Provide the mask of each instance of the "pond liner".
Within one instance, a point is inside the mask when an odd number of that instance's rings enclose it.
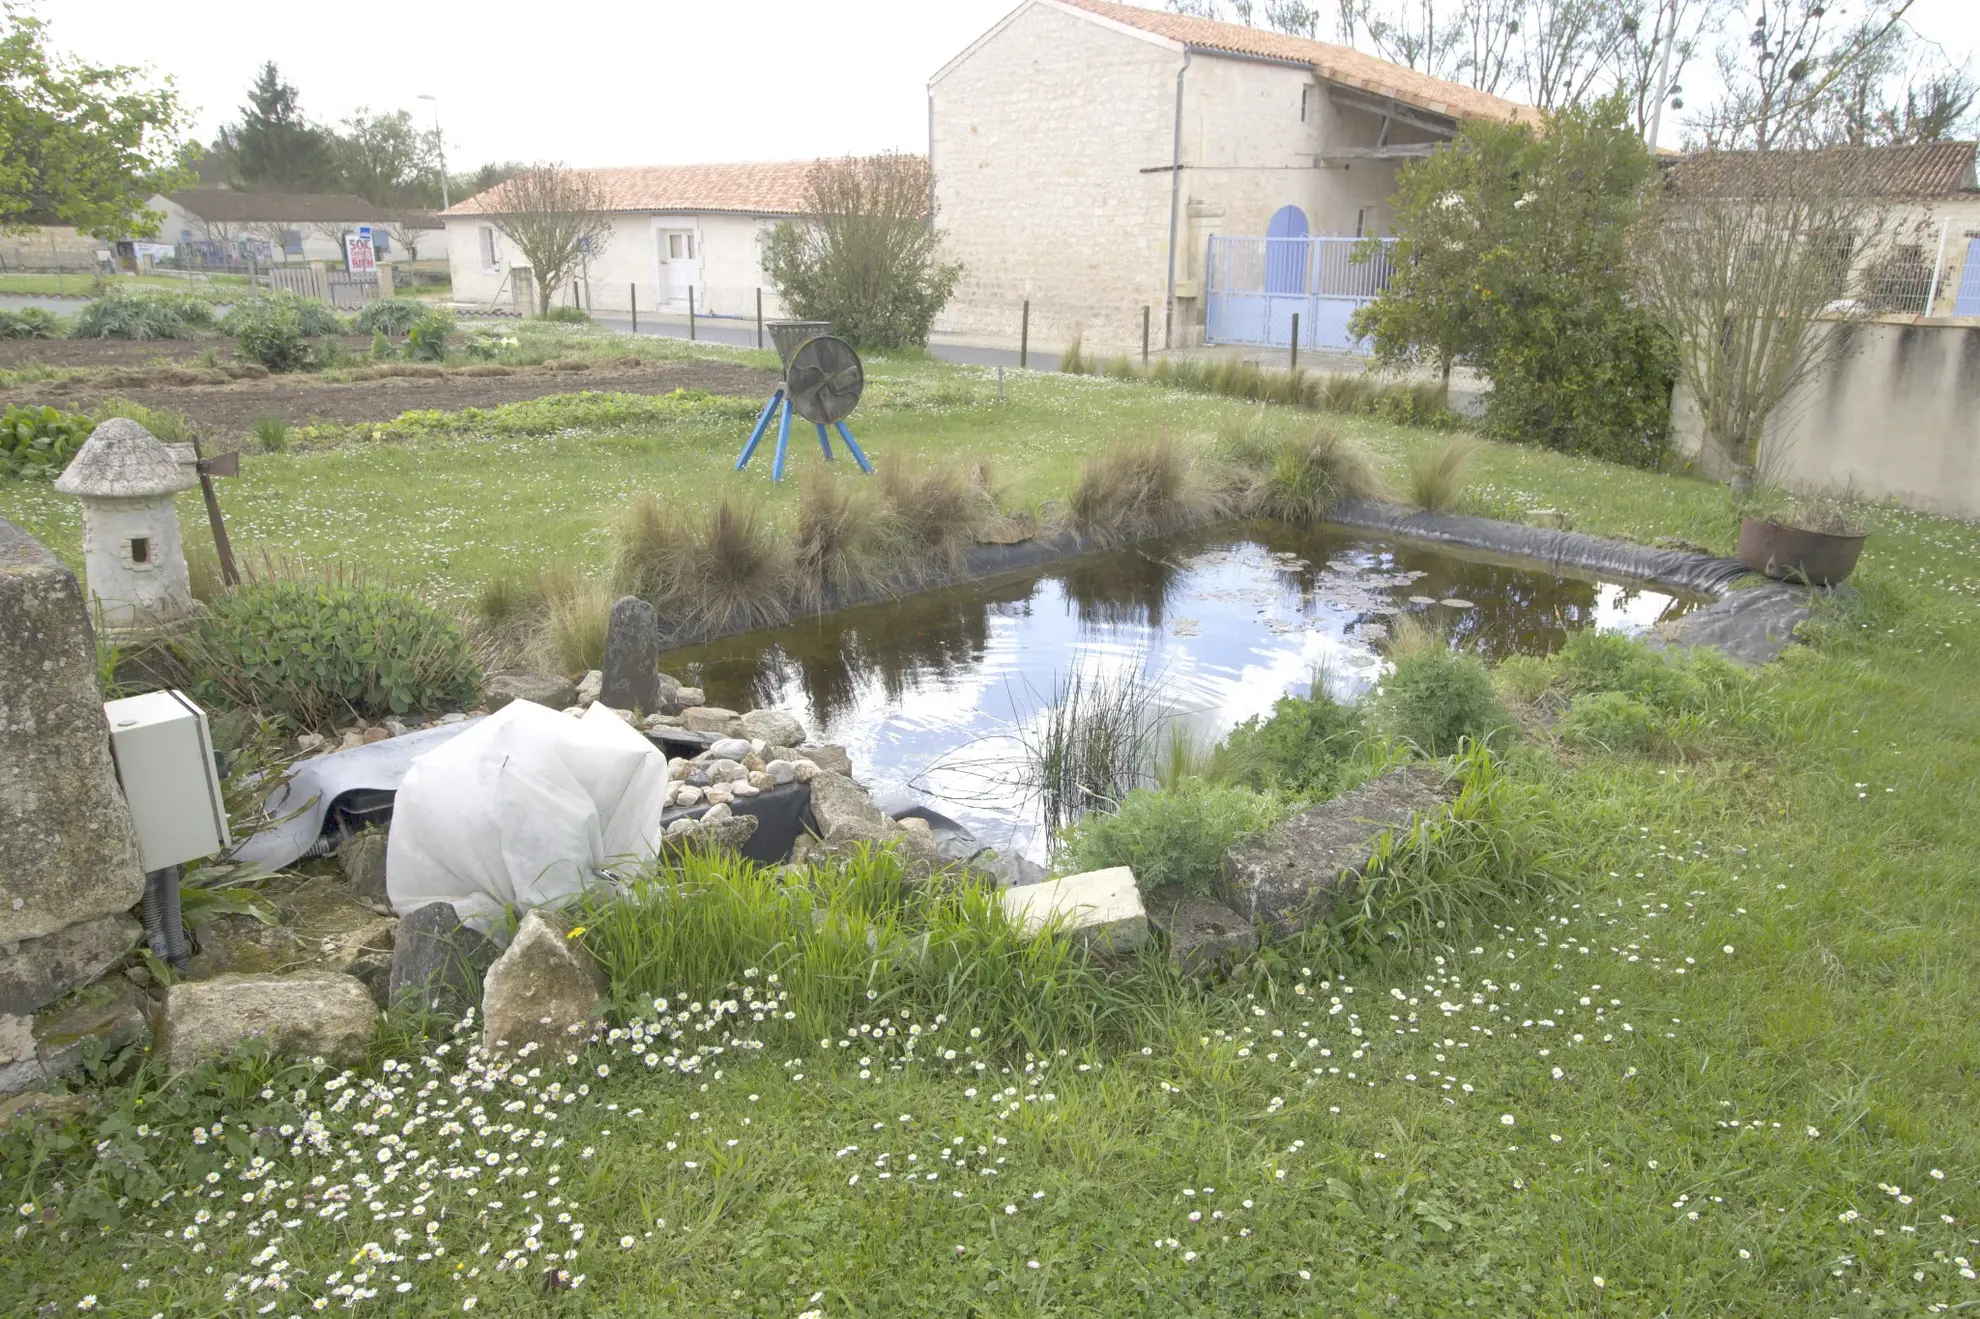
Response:
[[[1540,565],[1559,575],[1591,575],[1634,582],[1717,599],[1751,571],[1737,560],[1622,542],[1569,531],[1532,527],[1488,518],[1427,512],[1375,501],[1351,500],[1335,504],[1326,515],[1328,524],[1441,546],[1455,546]]]

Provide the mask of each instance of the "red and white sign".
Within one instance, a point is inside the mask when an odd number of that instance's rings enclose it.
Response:
[[[366,226],[353,233],[345,233],[344,242],[348,272],[352,274],[375,274],[378,268],[371,230]]]

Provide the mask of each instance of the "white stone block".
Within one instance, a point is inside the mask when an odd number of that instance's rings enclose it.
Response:
[[[1087,943],[1118,950],[1137,947],[1147,939],[1149,921],[1130,867],[1114,867],[1036,884],[1005,889],[999,895],[1007,916],[1026,934],[1036,934],[1058,919],[1063,930]]]

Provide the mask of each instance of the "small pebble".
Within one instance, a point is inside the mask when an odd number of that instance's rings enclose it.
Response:
[[[736,798],[751,797],[759,794],[761,789],[746,781],[737,781],[727,786]]]
[[[799,782],[808,783],[821,772],[820,767],[808,759],[800,759],[793,764],[795,780]]]
[[[703,823],[731,818],[733,813],[728,805],[721,803],[717,803],[709,808],[700,818]]]
[[[459,711],[444,713],[438,721],[442,724],[455,724],[465,722],[468,717]]]
[[[775,759],[767,762],[763,767],[763,771],[772,785],[781,785],[793,782],[796,777],[795,767],[791,761],[783,759]]]
[[[690,769],[690,762],[684,758],[674,757],[669,760],[668,765],[670,779],[677,780],[685,779]]]
[[[388,740],[391,735],[383,726],[375,726],[365,729],[362,735],[362,743],[369,745]]]
[[[709,759],[726,760],[739,762],[754,752],[751,744],[740,738],[722,738],[712,744],[707,754]]]
[[[674,790],[675,804],[685,807],[690,807],[700,803],[703,796],[702,789],[691,784],[681,784]]]
[[[775,781],[765,770],[754,770],[748,775],[747,784],[752,790],[757,792],[766,791],[777,785]]]
[[[710,786],[702,791],[702,795],[705,800],[716,805],[724,804],[732,800],[733,794],[727,786]]]
[[[314,733],[305,733],[297,736],[296,743],[299,750],[305,752],[312,752],[324,747],[326,739],[322,734]]]

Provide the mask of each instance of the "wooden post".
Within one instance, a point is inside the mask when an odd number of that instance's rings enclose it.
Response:
[[[688,303],[690,338],[691,342],[697,338],[696,324],[695,290],[693,286],[688,286]]]
[[[192,441],[202,493],[225,586],[234,587],[240,582],[211,475],[207,472],[198,437],[195,433]]]
[[[1290,369],[1296,369],[1298,361],[1300,315],[1296,310],[1291,317]]]
[[[1148,305],[1144,305],[1143,311],[1141,336],[1142,340],[1141,362],[1144,368],[1148,366],[1150,353],[1151,309]]]
[[[1020,369],[1025,369],[1028,364],[1028,336],[1029,314],[1029,299],[1023,301],[1021,320]]]
[[[637,309],[637,290],[636,281],[629,286],[630,292],[631,319],[632,333],[637,334],[638,330]]]
[[[755,291],[756,337],[756,346],[758,350],[762,350],[764,332],[762,302],[762,291],[759,285]]]

